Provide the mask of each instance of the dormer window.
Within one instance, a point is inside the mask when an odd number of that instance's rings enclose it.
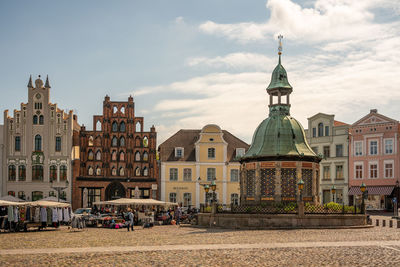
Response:
[[[245,153],[245,148],[236,148],[236,157],[242,157]]]
[[[179,158],[183,158],[184,154],[184,148],[180,147],[176,147],[175,150],[175,157]]]

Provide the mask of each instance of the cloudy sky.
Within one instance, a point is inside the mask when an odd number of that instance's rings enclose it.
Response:
[[[146,129],[155,124],[161,142],[180,129],[198,129],[209,123],[215,123],[249,143],[256,127],[267,115],[268,98],[265,89],[269,84],[271,73],[277,63],[277,35],[283,34],[283,63],[294,91],[291,96],[291,114],[307,128],[307,119],[319,112],[334,114],[337,120],[353,123],[374,108],[385,115],[400,121],[400,1],[396,0],[303,0],[213,0],[191,1],[184,0],[158,1],[38,1],[0,1],[0,36],[1,110],[19,108],[20,103],[27,101],[27,84],[29,75],[49,75],[51,86],[51,101],[57,103],[61,109],[75,109],[80,123],[92,129],[92,115],[102,114],[102,102],[106,93],[114,100],[126,100],[129,95],[134,95],[137,116],[144,116]]]

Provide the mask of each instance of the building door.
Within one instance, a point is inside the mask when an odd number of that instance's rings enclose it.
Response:
[[[107,186],[105,194],[106,200],[112,200],[121,198],[125,198],[126,196],[125,188],[121,183],[117,182],[112,182]]]
[[[331,197],[330,190],[323,190],[323,204],[325,204],[331,202]]]

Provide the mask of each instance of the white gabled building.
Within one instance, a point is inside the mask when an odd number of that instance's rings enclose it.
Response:
[[[330,115],[322,113],[318,113],[308,119],[308,129],[306,130],[306,134],[309,144],[316,154],[322,155],[322,160],[320,163],[320,169],[319,173],[320,179],[320,199],[323,204],[335,200],[335,202],[348,204],[348,136],[349,124],[334,120],[334,115]],[[336,189],[334,196],[331,192],[334,185]]]
[[[61,198],[71,201],[71,176],[72,138],[74,130],[79,130],[76,117],[72,111],[66,113],[58,108],[56,104],[50,103],[50,85],[47,77],[45,84],[39,77],[33,86],[31,76],[28,85],[28,102],[21,104],[20,110],[15,110],[11,116],[8,110],[4,110],[4,126],[3,131],[4,145],[1,192],[3,196],[8,194],[31,201],[50,196],[57,196],[56,187],[67,187],[59,193]]]

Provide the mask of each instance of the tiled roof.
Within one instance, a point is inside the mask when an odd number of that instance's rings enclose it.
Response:
[[[170,161],[196,161],[195,148],[195,144],[199,139],[201,130],[180,130],[169,138],[159,146],[160,158],[161,162]],[[238,138],[234,136],[229,132],[223,129],[223,136],[224,140],[228,143],[227,154],[228,161],[234,161],[236,154],[236,148],[245,148],[246,152],[250,146]],[[184,156],[180,158],[175,157],[175,147],[180,147],[184,148]]]
[[[340,126],[347,126],[350,124],[345,123],[340,121],[334,120],[334,125],[335,127]]]

